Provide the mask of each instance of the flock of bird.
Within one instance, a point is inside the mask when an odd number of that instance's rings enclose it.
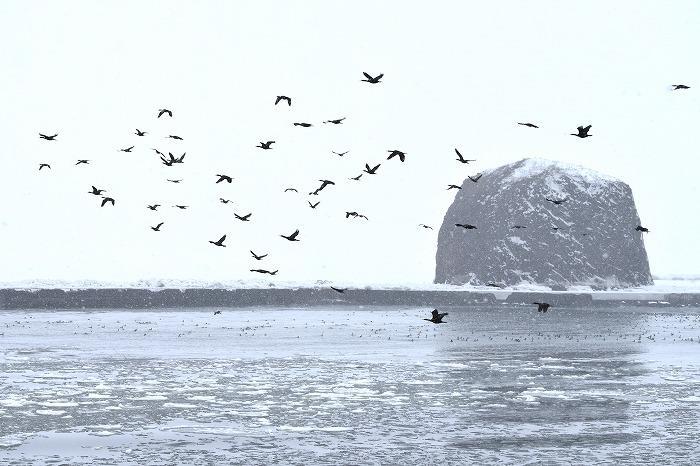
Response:
[[[186,152],[178,156],[168,151],[167,155],[156,148],[152,149],[165,167],[185,163]],[[100,207],[116,205],[116,199],[103,193],[107,191],[93,185],[88,193],[100,198]],[[352,181],[359,181],[365,175],[377,175],[382,163],[373,164],[365,163],[364,168],[358,175],[348,178]],[[317,196],[327,187],[337,185],[333,180],[319,179],[320,185],[308,193],[309,196]],[[407,153],[397,149],[388,149],[387,161],[396,158],[402,163],[406,161]],[[589,133],[593,125],[577,126],[577,132],[570,135],[583,139],[594,136]],[[373,85],[381,84],[384,73],[373,76],[363,71],[364,78],[360,81]],[[300,242],[300,231],[297,227],[291,234],[280,234],[279,236],[289,242]],[[442,319],[448,314],[433,310],[431,318],[425,320],[437,324],[443,323]],[[288,107],[292,107],[292,98],[285,95],[277,95],[274,101],[274,106],[285,102]],[[248,269],[253,273],[266,274],[273,276],[279,273],[278,269],[273,270],[257,267]],[[216,174],[215,184],[233,182],[233,177],[226,174]],[[369,220],[366,215],[353,211],[345,211],[345,218]],[[275,140],[259,141],[256,147],[262,150],[272,150]],[[455,147],[456,161],[462,164],[469,164],[477,160],[467,159]],[[226,247],[226,233],[215,241],[209,239],[209,243],[216,247]],[[158,110],[156,118],[173,117],[173,110],[162,108]],[[346,117],[324,120],[322,124],[342,125]],[[233,213],[236,220],[249,222],[253,213],[244,214]],[[56,141],[59,135],[38,133],[41,139],[47,141]],[[455,227],[471,230],[477,229],[477,226],[467,223],[456,223]],[[255,262],[264,260],[269,254],[258,254],[249,250]],[[565,203],[568,199],[551,199],[546,196],[545,201],[558,205]],[[546,313],[550,305],[546,303],[533,303],[538,305],[538,312]],[[539,126],[530,122],[517,122],[518,125],[538,130]],[[472,183],[478,183],[482,176],[481,172],[467,177]],[[313,123],[303,122],[293,122],[293,126],[304,128],[312,127]],[[673,84],[672,90],[683,90],[691,88],[683,84]],[[176,141],[184,141],[181,136],[169,133],[166,138]],[[165,222],[161,222],[149,228],[155,232],[160,232]],[[145,137],[149,132],[136,128],[134,134],[139,137]],[[39,171],[52,168],[49,163],[43,162],[39,164]],[[310,209],[316,209],[321,201],[307,201]],[[90,164],[90,159],[78,159],[75,166]],[[161,204],[146,204],[148,210],[157,211]],[[450,183],[446,190],[461,190],[462,186]],[[135,145],[119,149],[120,152],[129,153],[134,149]],[[639,224],[635,230],[646,234],[649,230]],[[344,157],[349,151],[340,152],[332,151],[335,156]],[[172,207],[183,210],[188,209],[187,205],[177,204]],[[417,227],[433,230],[432,226],[420,223]],[[178,184],[183,179],[166,179],[167,182]],[[296,188],[289,187],[283,191],[299,193]],[[226,204],[232,201],[220,197],[220,203]],[[343,293],[346,289],[331,287],[336,292]],[[517,225],[512,228],[526,228],[525,226]]]

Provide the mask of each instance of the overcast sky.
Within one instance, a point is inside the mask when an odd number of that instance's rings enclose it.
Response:
[[[467,175],[533,155],[574,163],[623,179],[631,186],[643,224],[651,230],[645,240],[653,274],[700,274],[698,197],[700,98],[700,1],[618,1],[559,2],[259,1],[182,2],[8,1],[0,2],[0,199],[0,282],[32,278],[117,280],[147,278],[246,279],[252,266],[280,269],[280,280],[325,279],[391,283],[428,282],[433,279],[437,230],[455,193],[444,189],[448,183],[460,184]],[[161,166],[151,148],[187,154],[186,164],[170,168]],[[316,211],[305,203],[320,177],[338,182],[321,193]],[[91,184],[106,189],[117,201],[115,208],[99,208],[99,198],[88,194]],[[346,179],[359,173],[366,162],[383,164],[377,176],[355,183]],[[583,140],[568,135],[579,125],[592,124],[594,137]],[[407,163],[382,161],[393,147],[407,151]],[[362,83],[362,71],[386,74],[381,85]],[[478,161],[473,167],[455,163],[453,148]],[[346,209],[367,214],[369,222],[344,220]],[[272,105],[278,93],[293,97],[292,108]],[[277,235],[301,229],[300,243],[288,243]],[[214,185],[216,172],[233,175],[234,183]],[[227,248],[215,248],[207,242],[228,233]],[[271,152],[254,148],[259,140],[277,140]],[[271,255],[261,263],[252,263],[248,249]],[[234,220],[232,212],[254,213],[249,224]],[[175,117],[155,119],[158,108],[172,108]],[[55,142],[41,141],[36,133],[60,133]],[[541,126],[537,131],[516,126],[516,121],[530,121]],[[323,125],[324,119],[347,117],[342,126]],[[670,91],[670,84],[690,84],[689,91]],[[313,128],[293,128],[293,121],[313,122]],[[146,210],[146,203],[164,204],[157,213]],[[51,163],[51,171],[36,172],[39,162]],[[175,202],[191,206],[186,212],[169,207]],[[132,134],[137,127],[150,133],[142,139]],[[180,143],[164,139],[170,133],[184,137]],[[219,204],[218,197],[232,198],[235,206]],[[91,165],[73,166],[78,158],[91,159]],[[342,160],[329,151],[351,150]],[[416,228],[419,223],[432,224],[435,231]],[[148,227],[165,221],[160,234]],[[164,182],[166,178],[183,178],[179,185]],[[135,144],[132,154],[117,150]],[[292,185],[300,194],[281,192]]]

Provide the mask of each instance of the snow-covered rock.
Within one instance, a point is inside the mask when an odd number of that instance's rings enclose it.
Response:
[[[476,183],[467,178],[445,216],[438,238],[435,283],[483,285],[487,284],[514,285],[522,283],[542,284],[556,288],[583,285],[599,288],[629,287],[653,284],[642,234],[634,229],[640,224],[630,187],[624,182],[581,167],[540,159],[526,159],[485,172]],[[475,225],[476,229],[468,230],[454,225],[459,223]],[[547,200],[558,201],[566,199],[564,203],[556,204]]]

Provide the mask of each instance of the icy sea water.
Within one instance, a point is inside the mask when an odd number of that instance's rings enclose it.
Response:
[[[541,315],[528,305],[451,308],[445,324],[437,326],[421,320],[427,309],[388,307],[253,308],[226,310],[214,317],[212,309],[147,311],[6,311],[0,314],[0,464],[271,464],[337,464],[634,463],[697,464],[700,459],[700,308],[555,308]]]

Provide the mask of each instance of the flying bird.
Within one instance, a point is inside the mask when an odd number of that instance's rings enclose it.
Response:
[[[375,77],[373,77],[364,71],[363,74],[365,77],[365,79],[360,80],[366,82],[373,84],[381,83],[380,82],[381,78],[385,75],[384,74],[380,74]]]
[[[270,271],[263,269],[250,269],[251,272],[254,272],[263,274],[276,275],[278,271],[279,270]]]
[[[175,205],[173,206],[182,210],[185,210],[189,207],[186,205]]]
[[[379,168],[381,164],[377,164],[375,167],[371,168],[369,168],[371,167],[367,164],[366,163],[364,172],[370,174],[376,174],[377,169]]]
[[[298,193],[298,190],[295,188],[287,188],[283,191],[286,192],[294,192]]]
[[[173,116],[173,114],[171,110],[165,109],[159,109],[158,117],[159,119],[162,115],[167,114],[171,117]]]
[[[326,124],[329,123],[337,125],[342,124],[342,122],[346,119],[344,116],[343,118],[327,120],[322,123]]]
[[[292,124],[295,126],[303,127],[305,128],[313,126],[312,124],[304,122],[296,122]]]
[[[92,190],[88,193],[95,195],[101,195],[101,194],[106,191],[103,189],[99,189],[94,186],[91,186]]]
[[[451,184],[449,184],[447,190],[456,189],[462,190],[462,187],[457,185]]]
[[[318,181],[322,183],[321,186],[316,190],[319,191],[323,190],[326,186],[331,185],[335,185],[335,182],[328,180],[323,179]]]
[[[688,89],[691,87],[683,84],[675,84],[671,86],[673,86],[673,90],[681,90]]]
[[[219,198],[219,201],[224,204],[229,204],[227,203],[232,202],[230,200],[222,198]]]
[[[157,149],[156,148],[152,148],[156,153],[158,155],[162,157],[164,157],[164,154]]]
[[[275,143],[275,141],[269,141],[263,142],[261,141],[259,145],[255,147],[257,147],[265,150],[269,150],[272,149],[271,146],[271,144]]]
[[[167,137],[173,139],[178,140],[183,140],[183,138],[177,135],[170,135]]]
[[[146,131],[142,131],[137,128],[136,127],[136,132],[133,134],[136,134],[138,136],[143,136],[147,134],[147,132]]]
[[[319,201],[314,204],[313,204],[309,201],[307,201],[309,205],[312,209],[315,209],[320,203],[320,201]]]
[[[210,243],[220,247],[225,247],[227,246],[223,244],[226,238],[226,235],[224,235],[217,241],[213,241],[209,240]]]
[[[391,153],[390,154],[387,159],[388,160],[392,159],[393,157],[398,156],[400,161],[403,162],[405,161],[405,153],[399,150],[388,150],[387,152]]]
[[[250,252],[255,259],[259,261],[268,256],[268,254],[259,255],[255,253],[251,250],[250,251]]]
[[[349,178],[350,180],[359,181],[363,174],[364,173],[360,173],[358,176]]]
[[[510,228],[513,229],[524,229],[528,228],[526,226],[518,225],[514,225]]]
[[[564,198],[559,200],[551,199],[545,197],[546,201],[548,201],[556,205],[558,205],[562,204],[567,201],[568,201],[568,198]]]
[[[635,231],[639,231],[643,233],[648,233],[649,231],[649,229],[644,227],[640,225],[638,225],[635,229]]]
[[[221,310],[217,310],[215,311],[214,311],[213,315],[218,315],[222,313],[222,311]]]
[[[89,160],[87,159],[79,159],[76,163],[75,165],[85,164],[89,164]]]
[[[468,230],[477,229],[477,227],[473,225],[469,224],[455,224],[455,226],[460,227],[461,227]]]
[[[147,208],[153,211],[157,211],[158,207],[160,207],[160,204],[156,204],[152,205],[147,205]]]
[[[42,168],[46,167],[50,169],[51,169],[51,166],[49,164],[45,163],[40,163],[39,168],[39,172]]]
[[[220,178],[216,181],[216,184],[221,183],[219,182],[225,181],[230,184],[232,182],[233,178],[227,175],[217,174],[215,175]]]
[[[578,126],[577,129],[578,133],[570,133],[570,135],[573,135],[578,137],[581,138],[591,137],[593,135],[588,134],[589,130],[591,129],[592,125],[589,125],[585,127],[581,126]]]
[[[54,141],[55,139],[58,135],[58,133],[51,135],[47,135],[40,133],[39,134],[40,138],[46,140],[50,141]]]
[[[130,153],[134,147],[135,146],[131,146],[127,148],[120,149],[120,151],[127,153]]]
[[[160,227],[165,223],[163,222],[160,223],[156,226],[155,227],[151,227],[152,230],[157,232],[160,231]]]
[[[277,96],[275,101],[275,105],[277,105],[279,102],[284,100],[285,101],[288,103],[288,106],[291,106],[291,99],[290,97],[281,95],[282,96]]]
[[[353,211],[354,212],[346,212],[346,219],[350,217],[357,218],[363,218],[366,220],[368,220],[368,216],[367,218],[366,216]]]
[[[462,155],[458,150],[456,147],[455,149],[454,149],[458,157],[456,160],[464,164],[468,164],[470,162],[474,162],[477,160],[464,159]]]
[[[538,312],[546,313],[550,307],[550,304],[549,304],[545,302],[534,302],[531,304],[537,304],[538,306]]]
[[[181,182],[183,180],[181,179],[167,179],[168,182],[171,182],[177,184]]]
[[[525,123],[519,122],[516,124],[532,128],[538,128],[540,127],[536,125],[528,122]]]
[[[242,221],[247,222],[252,215],[252,213],[249,213],[245,215],[241,216],[237,215],[239,214],[234,213],[235,218]]]
[[[334,154],[338,156],[342,157],[348,153],[349,153],[349,151],[341,152],[330,151]]]
[[[333,286],[330,286],[331,289],[339,293],[344,293],[347,289],[338,288]]]
[[[285,235],[279,235],[282,237],[288,240],[289,241],[301,241],[297,239],[297,237],[299,234],[300,233],[298,229],[296,231],[291,234],[287,236]]]
[[[433,227],[425,224],[420,224],[417,226],[421,227],[425,229],[429,229],[433,230]]]
[[[448,315],[448,313],[439,313],[436,308],[431,312],[432,316],[430,319],[424,318],[423,320],[431,322],[435,324],[439,324],[444,323],[442,320],[444,317]]]
[[[476,183],[482,176],[482,174],[478,174],[473,177],[472,176],[468,176],[468,179],[473,182]]]
[[[107,203],[111,203],[113,207],[115,205],[115,201],[113,198],[109,197],[103,197],[101,204],[101,207],[104,207]]]

